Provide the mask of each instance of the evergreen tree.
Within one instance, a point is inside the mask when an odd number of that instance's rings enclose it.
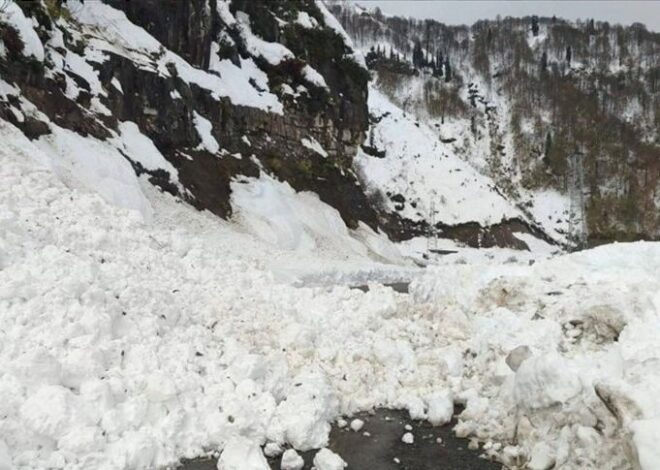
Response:
[[[570,66],[572,57],[572,50],[571,46],[567,46],[566,51],[566,61],[569,66]]]
[[[544,51],[541,58],[541,71],[543,72],[547,70],[548,60],[547,53],[548,52]]]
[[[416,40],[413,48],[412,57],[413,66],[416,68],[422,68],[424,61],[424,55],[422,50],[421,43],[417,40]]]
[[[594,19],[590,19],[587,26],[587,31],[589,35],[593,35],[596,33]]]
[[[532,22],[531,26],[532,32],[534,37],[538,36],[539,31],[539,27],[538,18],[535,14],[533,17],[532,15]]]
[[[452,76],[452,70],[449,61],[449,57],[445,58],[444,67],[445,82],[449,82],[451,80]]]
[[[549,158],[549,156],[552,145],[552,139],[551,134],[548,130],[546,137],[544,153],[544,160],[547,165]]]

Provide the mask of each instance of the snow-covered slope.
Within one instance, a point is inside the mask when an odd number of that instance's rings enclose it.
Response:
[[[373,123],[366,144],[385,155],[379,156],[368,155],[363,149],[358,154],[356,165],[362,181],[366,184],[367,190],[377,194],[385,203],[388,210],[398,212],[401,216],[414,221],[429,220],[434,216],[436,221],[450,225],[473,222],[486,226],[524,215],[499,193],[491,179],[477,172],[474,168],[458,157],[450,146],[441,142],[436,133],[426,123],[419,121],[396,106],[377,88],[371,86],[368,103]],[[436,212],[431,216],[431,206]]]
[[[366,59],[368,65],[376,75],[375,86],[410,115],[428,124],[456,154],[493,180],[505,196],[556,241],[572,244],[638,239],[657,239],[660,233],[660,213],[657,198],[660,176],[657,164],[660,153],[658,126],[657,64],[660,59],[660,35],[639,24],[625,26],[592,20],[573,22],[558,18],[528,17],[478,21],[472,25],[446,25],[436,21],[384,15],[380,10],[359,7],[359,3],[339,0],[328,3]]]

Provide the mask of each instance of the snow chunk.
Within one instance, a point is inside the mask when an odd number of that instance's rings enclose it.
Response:
[[[17,30],[24,45],[23,55],[28,56],[32,56],[41,63],[45,58],[44,47],[35,30],[32,20],[26,17],[21,9],[16,2],[12,1],[5,5],[5,9],[0,11],[0,23],[5,23]]]
[[[278,455],[282,454],[282,447],[279,443],[273,442],[268,442],[264,447],[264,454],[269,458],[278,456]]]
[[[347,463],[337,454],[326,448],[322,448],[324,449],[319,450],[313,459],[313,463],[317,470],[342,470],[347,467]]]
[[[453,415],[454,409],[452,394],[450,390],[446,390],[432,394],[426,400],[428,405],[427,418],[430,423],[434,426],[439,426],[450,422]]]
[[[355,432],[359,432],[363,427],[364,426],[364,422],[362,420],[358,419],[353,419],[350,424],[350,428]]]
[[[281,470],[301,470],[304,466],[304,461],[302,457],[293,449],[288,449],[283,453],[281,460]]]
[[[402,436],[401,440],[404,444],[408,444],[410,445],[414,443],[414,436],[411,432],[407,432]]]
[[[328,156],[328,154],[318,141],[317,141],[312,137],[307,138],[301,138],[301,142],[303,146],[317,153],[326,159]]]
[[[30,428],[40,435],[52,438],[57,438],[61,434],[70,418],[71,418],[72,408],[71,400],[73,396],[69,390],[61,386],[55,385],[48,385],[41,387],[24,402],[20,409],[20,414]]]
[[[202,141],[198,148],[206,149],[209,152],[215,154],[220,150],[220,146],[212,134],[213,127],[210,121],[194,111],[193,114],[193,119],[198,135]]]
[[[217,470],[270,470],[270,467],[258,444],[251,440],[243,437],[235,437],[227,444],[223,450],[217,465]]]
[[[516,373],[514,393],[518,403],[529,409],[543,408],[558,404],[564,403],[581,392],[582,388],[579,378],[572,370],[569,363],[556,353],[552,353],[537,357],[533,357],[523,362]]]

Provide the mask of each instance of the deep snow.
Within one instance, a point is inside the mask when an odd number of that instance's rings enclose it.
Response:
[[[660,246],[656,243],[620,244],[535,263],[485,263],[468,256],[431,269],[412,283],[410,297],[376,285],[367,293],[342,287],[295,288],[290,281],[302,278],[312,264],[349,279],[355,269],[388,271],[363,252],[321,241],[320,255],[305,249],[309,240],[288,250],[252,235],[244,219],[229,223],[193,210],[141,181],[137,183],[153,210],[151,222],[134,210],[114,207],[84,187],[68,187],[34,158],[40,151],[9,124],[3,124],[0,173],[0,442],[0,462],[12,462],[13,468],[157,468],[230,445],[231,453],[220,460],[262,462],[258,445],[273,442],[303,450],[324,447],[333,419],[376,406],[408,409],[412,417],[445,422],[453,400],[467,405],[456,432],[479,438],[486,452],[513,464],[545,469],[550,461],[572,468],[632,468],[637,458],[644,469],[655,468],[660,404],[657,400],[660,313]],[[237,193],[240,210],[269,224],[267,214],[249,211],[255,191],[270,191],[270,201],[321,204],[267,179],[244,182],[246,194]],[[276,235],[294,230],[347,240],[349,233],[327,234],[324,228],[291,222],[283,205],[269,227]],[[505,359],[513,352],[515,373]],[[289,265],[285,276],[277,265]]]

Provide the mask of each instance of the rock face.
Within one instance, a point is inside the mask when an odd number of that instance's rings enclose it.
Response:
[[[144,29],[163,46],[137,54],[105,48],[102,59],[92,58],[87,33],[112,43],[113,37],[76,23],[76,15],[88,16],[79,4],[20,2],[24,15],[37,21],[37,31],[46,48],[64,56],[73,53],[83,57],[98,75],[103,94],[98,97],[111,113],[97,113],[89,106],[93,96],[86,78],[65,65],[60,71],[48,53],[43,63],[24,56],[21,34],[10,24],[0,24],[6,55],[0,57],[1,78],[21,89],[22,94],[56,125],[105,140],[117,127],[117,121],[133,121],[177,169],[188,200],[225,218],[231,214],[229,181],[236,175],[257,176],[261,168],[288,182],[297,190],[310,190],[318,193],[321,199],[338,209],[346,223],[353,228],[359,219],[376,228],[376,217],[351,170],[351,161],[367,129],[366,87],[368,72],[350,57],[352,51],[338,32],[325,25],[324,14],[314,1],[230,2],[211,0],[126,2],[122,0],[106,0],[106,4],[124,12],[130,22]],[[282,112],[238,104],[183,75],[180,65],[168,59],[165,51],[172,51],[194,68],[223,79],[228,67],[213,67],[229,61],[239,69],[253,67],[266,80],[238,85],[273,94],[282,105]],[[49,132],[47,123],[32,119],[18,121],[9,101],[2,100],[2,116],[34,138]],[[219,155],[202,148],[195,124],[195,112],[211,123],[211,134],[220,145]],[[266,56],[272,46],[282,44],[289,50],[277,61]],[[152,175],[152,181],[171,192],[179,192],[163,175]],[[73,100],[69,81],[74,80],[82,90]],[[316,142],[326,155],[320,155],[302,141]],[[302,14],[310,24],[295,21]],[[52,45],[61,33],[63,44]]]

